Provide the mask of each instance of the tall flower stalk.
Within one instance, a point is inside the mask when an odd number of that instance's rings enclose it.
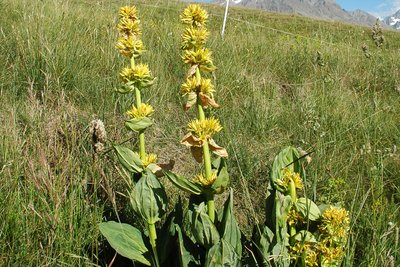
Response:
[[[186,99],[184,109],[189,110],[192,106],[196,106],[197,110],[197,118],[188,124],[189,133],[183,138],[182,143],[190,147],[193,155],[198,162],[202,162],[204,167],[204,172],[198,175],[196,182],[206,187],[212,185],[215,181],[217,177],[216,171],[212,169],[211,151],[222,157],[227,157],[226,149],[218,146],[213,139],[213,135],[221,131],[222,128],[218,119],[206,116],[205,109],[216,108],[220,106],[215,102],[213,94],[215,91],[211,80],[203,77],[209,73],[213,72],[216,68],[213,63],[210,50],[204,47],[209,34],[206,25],[208,18],[208,13],[197,4],[192,4],[187,7],[181,15],[181,22],[187,27],[182,34],[181,48],[183,51],[182,59],[189,67],[185,83],[181,87],[181,93]],[[214,196],[215,192],[212,190],[205,190],[204,194],[207,204],[209,217],[213,223],[215,218]]]
[[[157,159],[156,155],[146,153],[145,138],[145,130],[152,125],[151,115],[153,114],[154,110],[152,106],[142,100],[142,92],[153,84],[154,79],[148,65],[137,61],[145,50],[144,44],[140,38],[141,33],[140,22],[135,6],[126,6],[119,9],[119,22],[117,26],[119,36],[116,47],[122,55],[128,59],[130,64],[121,70],[119,75],[123,83],[122,88],[118,90],[119,93],[133,95],[134,103],[126,113],[128,118],[125,122],[125,127],[131,131],[138,134],[139,144],[139,153],[134,152],[128,148],[121,146],[114,146],[117,153],[118,158],[121,163],[131,174],[136,183],[131,191],[129,195],[133,209],[137,215],[143,219],[147,227],[149,242],[153,250],[152,265],[158,267],[160,266],[156,247],[157,233],[155,225],[166,211],[166,195],[164,189],[154,174],[161,169],[155,163]],[[121,223],[118,228],[111,222],[100,224],[100,229],[114,248],[121,254],[150,266],[150,261],[143,256],[147,252],[144,242],[137,242],[126,248],[121,248],[120,240],[116,240],[116,236],[122,235],[123,236],[130,232],[131,236],[141,232],[133,227]],[[143,236],[136,236],[135,239],[142,240]]]

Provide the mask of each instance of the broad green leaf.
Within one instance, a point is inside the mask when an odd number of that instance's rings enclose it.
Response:
[[[299,212],[305,217],[303,218],[307,218],[310,220],[315,221],[319,219],[321,215],[321,213],[318,207],[314,202],[309,199],[303,198],[299,198],[294,205],[295,205],[295,209]]]
[[[229,181],[229,172],[228,174],[226,163],[224,159],[220,157],[217,158],[217,159],[213,161],[213,167],[218,170],[217,171],[217,177],[215,181],[212,185],[211,188],[215,194],[221,194],[225,189],[228,185]]]
[[[274,264],[271,266],[288,267],[289,267],[291,261],[289,253],[287,246],[280,243],[278,243],[273,247],[272,252],[272,256],[271,254],[270,259],[273,259]]]
[[[214,224],[211,220],[206,211],[206,207],[203,201],[199,206],[193,206],[194,210],[192,212],[192,218],[190,219],[191,227],[191,233],[195,239],[197,243],[207,248],[210,248],[220,240],[219,234]]]
[[[225,267],[240,266],[240,259],[234,248],[228,242],[222,238],[220,241],[210,248],[206,256],[205,263],[204,267],[219,267],[223,266]]]
[[[181,200],[179,199],[175,206],[173,211],[169,215],[161,230],[157,240],[157,248],[161,266],[172,266],[172,264],[180,264],[177,266],[186,267],[193,266],[194,263],[197,267],[200,265],[198,249],[191,241],[188,237],[185,236],[181,229],[180,225],[183,225],[183,209]]]
[[[140,159],[139,155],[128,148],[122,146],[116,145],[113,146],[117,154],[119,162],[123,165],[123,167],[131,173],[138,173],[143,171],[143,164],[141,160]]]
[[[195,258],[195,256],[191,254],[188,248],[191,244],[192,250],[190,251],[197,251],[198,249],[197,247],[193,246],[193,244],[189,239],[184,236],[180,227],[178,224],[175,224],[175,228],[178,236],[179,259],[181,267],[189,267],[191,262],[195,263],[197,267],[199,264],[200,266],[200,260]]]
[[[145,118],[137,119],[139,118],[134,118],[127,121],[125,123],[126,128],[135,132],[140,132],[146,129],[152,125],[153,123],[151,119],[146,117]]]
[[[264,261],[268,259],[272,252],[272,250],[274,243],[274,238],[275,236],[273,232],[266,226],[259,225],[261,226],[255,228],[253,232],[254,232],[252,239],[256,248],[260,258]],[[257,231],[262,227],[262,232]]]
[[[176,186],[180,189],[191,194],[200,195],[202,192],[202,187],[199,185],[191,181],[184,177],[180,176],[177,175],[169,171],[165,171],[164,173],[167,178]]]
[[[281,151],[275,158],[272,168],[270,177],[271,179],[272,186],[276,189],[282,192],[286,191],[280,186],[276,183],[277,179],[281,179],[282,178],[284,169],[287,168],[294,172],[298,173],[302,173],[301,166],[298,160],[299,158],[299,152],[293,147],[289,146]]]
[[[277,193],[275,197],[274,211],[273,214],[275,222],[275,227],[276,227],[275,231],[277,242],[284,246],[288,245],[289,241],[287,231],[287,218],[289,211],[292,206],[292,201],[290,196],[288,195],[286,196],[279,192],[275,192]]]
[[[100,231],[105,237],[110,244],[116,251],[116,252],[125,257],[142,263],[146,265],[151,266],[150,261],[143,256],[144,253],[148,252],[148,250],[144,243],[142,233],[136,228],[128,224],[114,222],[113,220],[108,222],[104,222],[99,224]]]
[[[223,215],[221,223],[222,227],[221,232],[222,238],[232,246],[237,254],[239,259],[241,259],[242,252],[241,235],[240,229],[233,213],[233,191],[231,190],[228,198],[226,202],[225,202]]]
[[[153,224],[160,220],[166,211],[167,203],[167,197],[164,188],[154,174],[147,170],[138,181],[130,195],[131,204],[135,212],[143,218],[148,224]]]
[[[297,233],[296,234],[294,237],[295,240],[301,242],[313,242],[313,243],[317,242],[317,241],[314,235],[310,232],[305,230],[302,230]]]

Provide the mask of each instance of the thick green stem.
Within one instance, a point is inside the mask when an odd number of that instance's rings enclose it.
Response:
[[[146,156],[145,147],[145,136],[143,131],[142,130],[139,134],[139,155],[141,160],[144,161]],[[135,90],[136,106],[138,109],[141,104],[142,102],[141,99],[141,94],[139,89],[135,87],[134,92]],[[132,56],[130,61],[131,65],[131,69],[135,67],[135,61],[133,56]]]
[[[212,222],[216,221],[215,220],[215,209],[214,198],[214,194],[207,194],[206,197],[208,212],[209,217]]]
[[[148,224],[149,233],[150,243],[152,247],[153,252],[154,260],[155,267],[160,267],[157,250],[156,245],[157,234],[156,231],[155,224]]]
[[[295,203],[297,200],[297,196],[295,183],[294,183],[293,179],[290,179],[289,184],[289,192],[293,203]],[[296,234],[296,230],[295,226],[290,226],[290,236],[292,237]]]
[[[144,131],[141,131],[139,134],[139,152],[140,158],[143,162],[144,161],[146,156],[145,147],[145,136]],[[141,97],[140,90],[137,88],[135,88],[135,91],[136,105],[138,109],[141,104]]]
[[[205,174],[205,178],[208,179],[206,180],[211,179],[212,173],[211,158],[209,146],[208,142],[204,142],[202,147],[203,149],[203,155]],[[215,218],[214,194],[210,193],[206,195],[207,206],[208,208],[208,214],[212,222],[214,222]],[[201,104],[199,95],[197,98],[198,120],[205,120],[205,115],[204,110]],[[198,67],[196,70],[196,76],[197,84],[200,84],[201,79],[201,75]]]

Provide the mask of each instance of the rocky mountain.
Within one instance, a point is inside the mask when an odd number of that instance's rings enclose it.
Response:
[[[345,10],[333,0],[243,0],[237,4],[233,3],[231,4],[252,8],[264,9],[273,12],[292,13],[296,13],[304,16],[332,20],[336,20],[367,25],[373,25],[377,21],[375,17],[368,13],[360,10],[349,12]],[[225,4],[225,0],[214,0],[214,2],[221,4]]]
[[[400,30],[400,11],[399,9],[396,13],[391,16],[389,16],[384,19],[384,23],[391,27],[395,29]]]

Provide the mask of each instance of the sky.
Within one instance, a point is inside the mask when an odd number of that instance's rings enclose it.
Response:
[[[368,12],[378,17],[384,17],[389,15],[393,15],[396,11],[400,10],[400,0],[335,0],[340,6],[349,11],[352,11],[356,9],[360,9]],[[209,2],[212,0],[198,0],[197,1]]]
[[[394,14],[398,10],[400,10],[400,0],[336,0],[337,3],[347,10],[350,11],[357,9],[361,9],[379,17],[383,17]]]

